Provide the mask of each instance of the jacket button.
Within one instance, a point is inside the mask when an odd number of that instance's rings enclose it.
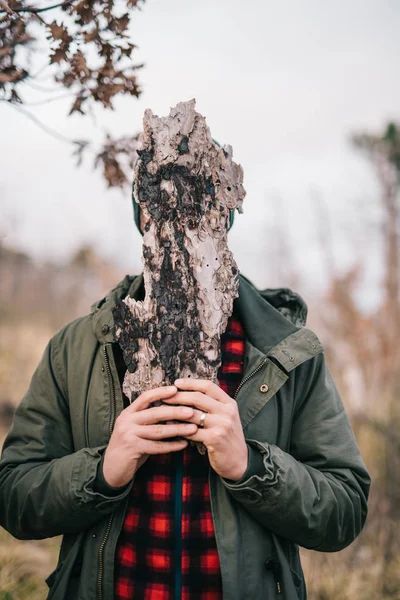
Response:
[[[104,324],[101,329],[103,335],[107,335],[109,333],[110,329],[109,325],[105,324]]]
[[[270,387],[266,384],[262,384],[259,389],[260,389],[261,392],[264,393],[268,392],[269,388]]]

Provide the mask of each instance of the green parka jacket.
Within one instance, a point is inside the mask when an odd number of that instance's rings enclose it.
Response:
[[[322,551],[337,551],[351,543],[361,530],[366,517],[369,479],[341,401],[325,363],[320,342],[312,332],[299,324],[306,311],[289,291],[260,293],[245,279],[241,277],[239,297],[235,304],[246,333],[244,376],[236,397],[247,444],[260,460],[251,462],[244,480],[234,484],[222,479],[210,470],[209,479],[212,511],[222,574],[224,600],[305,600],[306,594],[298,552],[298,545]],[[64,534],[57,569],[48,579],[51,600],[113,600],[114,555],[126,508],[130,486],[117,494],[102,481],[99,466],[116,418],[123,408],[123,400],[112,350],[114,334],[111,308],[117,299],[129,293],[136,298],[143,279],[127,277],[109,296],[94,306],[91,314],[68,325],[52,338],[34,375],[29,389],[17,410],[13,425],[5,442],[0,467],[0,524],[18,539],[38,539]],[[296,312],[295,325],[288,317]]]

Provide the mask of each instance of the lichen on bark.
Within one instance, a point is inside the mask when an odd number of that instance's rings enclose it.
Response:
[[[127,369],[123,385],[124,393],[133,401],[142,391],[163,385],[170,385],[179,377],[192,377],[217,381],[217,372],[221,360],[220,337],[232,312],[233,302],[238,293],[238,268],[227,244],[230,211],[242,211],[242,203],[245,195],[242,168],[232,160],[232,147],[221,148],[213,141],[204,117],[195,111],[195,100],[180,103],[170,111],[169,116],[160,118],[146,109],[134,177],[134,197],[140,206],[142,218],[145,296],[143,301],[136,301],[129,296],[120,301],[114,310],[116,337],[122,349]]]

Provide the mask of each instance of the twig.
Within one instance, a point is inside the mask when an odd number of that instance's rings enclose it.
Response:
[[[36,14],[57,8],[67,6],[73,4],[74,0],[67,0],[63,2],[43,8],[27,7],[11,10],[6,1],[7,0],[0,0],[0,5],[4,6],[4,10],[0,10],[0,13],[6,13],[10,14],[26,12]]]
[[[8,102],[8,104],[12,106],[17,110],[24,114],[32,121],[41,129],[48,134],[62,142],[75,145],[78,143],[74,140],[63,135],[49,127],[43,123],[34,115],[20,106],[14,103]]]
[[[34,89],[41,92],[52,93],[60,92],[59,91],[60,87],[56,87],[52,88],[39,85],[35,82],[34,82],[29,79],[24,80],[20,82],[28,85]]]
[[[0,0],[0,6],[4,7],[3,8],[3,10],[0,10],[0,13],[6,13],[10,15],[13,15],[14,13],[15,12],[11,9],[6,1],[7,0]]]
[[[38,106],[54,102],[55,101],[68,97],[75,96],[75,94],[73,93],[66,93],[60,95],[56,97],[49,98],[42,100],[34,102],[24,102],[24,106]]]

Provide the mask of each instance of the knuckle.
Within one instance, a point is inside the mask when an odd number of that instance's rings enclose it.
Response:
[[[163,411],[162,410],[160,411],[160,407],[152,406],[152,407],[148,409],[149,413],[150,419],[155,419],[159,413]]]
[[[233,427],[235,423],[235,415],[231,414],[230,414],[226,417],[225,422],[228,429],[229,427],[229,429]]]
[[[209,438],[211,443],[214,445],[216,445],[221,438],[222,436],[222,430],[218,427],[213,428],[215,429],[210,430]]]
[[[220,423],[220,427],[219,428],[220,432],[225,434],[230,428],[231,426],[231,420],[229,416],[225,416],[221,419]]]
[[[163,425],[156,425],[155,432],[156,437],[158,438],[162,438],[164,434],[165,428]]]
[[[229,416],[234,417],[236,416],[237,410],[237,405],[235,404],[227,404],[226,407],[226,411]]]

